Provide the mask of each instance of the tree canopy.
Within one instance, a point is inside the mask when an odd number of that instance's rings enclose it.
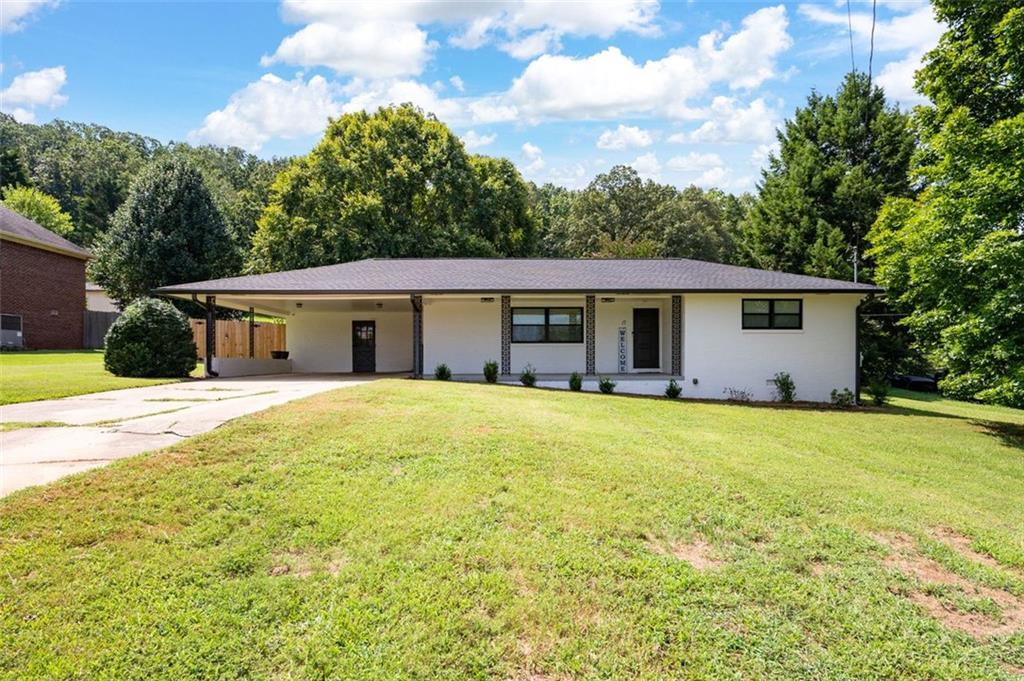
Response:
[[[226,276],[238,270],[237,253],[224,220],[198,168],[181,157],[167,157],[155,161],[132,184],[126,200],[115,213],[110,229],[101,236],[94,250],[96,258],[90,265],[90,274],[122,308],[159,286]]]
[[[32,187],[20,186],[10,186],[3,190],[3,205],[57,234],[66,237],[70,235],[74,229],[70,216],[62,210],[56,199]]]
[[[918,86],[935,104],[917,109],[914,117],[923,141],[912,170],[924,187],[918,198],[890,198],[870,235],[878,265],[878,281],[887,288],[891,300],[909,315],[904,321],[936,364],[950,370],[940,387],[951,396],[1024,407],[1024,9],[1004,3],[967,4],[950,0],[936,1],[937,17],[949,26],[936,49],[926,55],[926,65],[918,74]]]

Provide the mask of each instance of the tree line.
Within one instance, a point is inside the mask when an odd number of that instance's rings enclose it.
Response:
[[[938,0],[934,11],[948,29],[917,75],[917,88],[932,102],[908,114],[893,106],[867,73],[849,73],[834,94],[812,93],[778,132],[779,151],[770,157],[755,194],[733,195],[716,189],[680,188],[646,179],[627,166],[616,166],[578,190],[526,182],[509,160],[470,154],[446,124],[408,104],[346,114],[330,122],[322,140],[304,157],[264,160],[238,149],[160,143],[148,137],[62,121],[34,127],[0,117],[0,164],[5,202],[97,252],[89,273],[123,304],[160,285],[242,273],[309,267],[372,257],[683,257],[881,284],[887,293],[863,305],[862,330],[865,372],[872,378],[929,368],[948,371],[942,389],[957,397],[1024,406],[1024,78],[1024,10],[1011,3],[970,4]]]

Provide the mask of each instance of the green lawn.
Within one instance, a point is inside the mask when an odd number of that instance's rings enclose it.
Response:
[[[620,678],[1007,678],[1024,664],[1024,569],[1024,412],[913,397],[905,392],[887,410],[850,412],[682,402],[427,381],[389,380],[324,394],[246,417],[174,447],[0,499],[0,669],[12,677],[199,678]]]
[[[52,351],[6,352],[0,353],[0,405],[63,397],[109,390],[174,382],[179,379],[142,379],[117,377],[103,369],[103,350],[82,350],[78,351]]]

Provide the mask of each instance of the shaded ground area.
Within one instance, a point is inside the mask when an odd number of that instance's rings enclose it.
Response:
[[[288,375],[204,380],[111,391],[0,407],[0,496],[28,486],[50,482],[64,476],[105,465],[112,461],[170,445],[197,434],[209,431],[232,419],[293,400],[336,388],[360,384],[373,379],[336,375],[297,375]]]
[[[103,350],[82,350],[78,351],[13,351],[0,353],[0,405],[51,399],[110,390],[177,382],[179,379],[144,379],[117,377],[103,369]],[[202,376],[197,366],[196,376]]]
[[[890,410],[851,412],[675,402],[485,385],[386,380],[289,403],[230,423],[172,447],[0,500],[0,669],[14,676],[436,678],[696,677],[1005,679],[1024,666],[1024,638],[1016,611],[1024,592],[1024,457],[1020,448],[989,434],[984,423],[1022,424],[1024,412],[901,397]]]

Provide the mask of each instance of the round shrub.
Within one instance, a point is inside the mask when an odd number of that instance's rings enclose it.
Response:
[[[434,372],[435,379],[442,381],[447,381],[451,379],[451,371],[447,364],[443,363],[437,365]]]
[[[197,352],[187,317],[166,301],[156,299],[144,298],[131,303],[109,329],[105,341],[104,364],[106,369],[115,375],[131,377],[186,377],[194,370],[197,362]]]

